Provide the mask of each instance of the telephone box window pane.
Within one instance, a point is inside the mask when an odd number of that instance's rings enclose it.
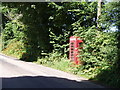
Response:
[[[73,47],[75,46],[70,46]]]
[[[72,46],[74,43],[71,43]]]
[[[79,46],[82,47],[83,45],[83,43],[79,43]]]

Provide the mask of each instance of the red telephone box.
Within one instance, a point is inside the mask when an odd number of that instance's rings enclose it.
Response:
[[[70,60],[76,62],[74,63],[79,64],[79,57],[77,56],[79,53],[78,49],[80,48],[80,44],[84,41],[80,40],[80,37],[75,36],[71,36],[70,38],[69,49],[69,58]]]

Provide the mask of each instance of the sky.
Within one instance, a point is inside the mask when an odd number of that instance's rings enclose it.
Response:
[[[108,2],[112,2],[115,1],[113,2],[119,1],[120,1],[120,0],[105,0]],[[91,1],[97,1],[95,0],[88,0]]]

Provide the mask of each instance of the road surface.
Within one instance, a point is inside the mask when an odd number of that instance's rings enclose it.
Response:
[[[6,56],[0,54],[0,81],[2,78],[2,88],[104,88],[103,86],[96,84],[87,80],[87,79],[70,74],[65,72],[54,69],[40,65],[30,62],[26,62],[13,58]]]

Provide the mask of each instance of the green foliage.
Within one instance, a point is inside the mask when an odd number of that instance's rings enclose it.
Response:
[[[102,48],[105,49],[101,51],[107,52],[106,53],[105,60],[106,58],[109,59],[105,61],[109,62],[109,66],[110,64],[113,66],[110,66],[107,68],[103,70],[101,70],[102,72],[98,74],[95,78],[96,79],[102,82],[115,87],[120,87],[119,85],[120,83],[119,77],[120,71],[119,73],[120,66],[119,68],[120,64],[120,53],[119,55],[120,51],[120,31],[119,33],[120,29],[120,22],[119,20],[120,16],[119,18],[120,14],[120,2],[111,2],[107,4],[106,3],[104,10],[103,8],[102,15],[100,21],[100,22],[102,25],[103,30],[105,30],[110,33],[111,33],[110,37],[109,38],[105,43],[106,43],[108,47],[105,48],[107,49]],[[114,32],[110,30],[113,26],[116,27],[116,32],[115,30]],[[108,40],[111,40],[111,43],[109,43],[110,41]],[[115,34],[113,33],[115,32]],[[113,45],[115,46],[112,46]],[[110,57],[107,57],[108,56]]]
[[[55,52],[53,51],[51,54],[50,52],[48,56],[45,56],[45,59],[41,58],[42,59],[38,59],[38,62],[42,64],[49,63],[55,63],[53,62],[58,61],[58,63],[61,59],[62,58],[61,53]]]
[[[102,11],[103,15],[101,17],[100,22],[103,24],[104,28],[110,28],[110,27],[113,23],[113,26],[117,26],[119,30],[120,28],[119,29],[120,25],[120,20],[119,22],[120,16],[119,18],[120,10],[120,1],[118,2],[110,2],[106,4],[105,5],[105,9],[104,7]],[[109,30],[108,29],[108,31],[109,31]]]
[[[77,35],[81,37],[84,41],[83,48],[84,46],[83,50],[79,50],[81,51],[81,55],[79,55],[80,59],[85,62],[84,68],[83,72],[85,73],[89,73],[87,74],[92,75],[92,77],[98,74],[98,72],[99,72],[108,68],[112,67],[114,65],[117,58],[117,52],[118,50],[117,45],[118,43],[115,37],[116,37],[116,33],[110,33],[98,31],[94,25],[92,28],[91,26],[88,30],[82,30],[83,29],[81,28],[77,30],[79,31],[75,32],[76,34]],[[81,30],[83,31],[81,33]],[[98,70],[100,71],[97,71]]]
[[[93,79],[96,80],[97,80],[101,82],[110,86],[113,86],[119,88],[120,86],[119,87],[120,82],[120,78],[119,74],[120,72],[116,69],[118,68],[110,68],[108,69],[102,70],[102,72],[101,73],[97,75],[98,76]]]
[[[54,14],[51,16],[50,21],[51,23],[49,31],[50,31],[50,43],[52,43],[54,50],[61,52],[63,54],[69,55],[68,54],[69,38],[70,36],[74,35],[73,32],[77,30],[80,26],[83,27],[87,28],[89,26],[93,26],[91,25],[96,24],[96,9],[97,5],[96,2],[91,2],[93,3],[87,2],[71,2],[73,3],[69,2],[71,3],[51,3],[50,5],[54,10]],[[76,26],[76,29],[73,29],[72,24],[76,24],[73,26]]]
[[[4,42],[5,47],[9,41],[10,40],[14,38],[18,39],[18,41],[21,40],[23,40],[23,44],[24,44],[26,49],[26,53],[21,56],[21,59],[25,60],[30,59],[30,61],[32,61],[36,60],[39,55],[41,58],[41,52],[45,52],[45,53],[50,51],[49,38],[48,24],[49,10],[50,10],[47,6],[49,5],[46,3],[3,3],[4,7],[5,7],[3,11],[6,11],[4,12],[4,16],[5,16],[9,19],[6,24],[4,29],[5,29],[3,33],[5,35],[3,36]],[[28,57],[30,58],[25,58]]]
[[[15,39],[13,39],[10,41],[9,42],[6,47],[6,49],[4,49],[3,53],[7,54],[8,55],[13,56],[19,58],[26,52],[26,50],[24,46],[22,41],[21,40],[19,41]]]
[[[15,21],[11,21],[13,22],[8,22],[5,26],[5,27],[3,31],[3,40],[6,46],[8,44],[9,40],[15,39],[19,40],[23,40],[24,36],[25,38],[24,32],[25,28],[24,30],[24,25],[19,24],[19,22]]]
[[[16,8],[10,8],[6,6],[4,6],[2,7],[3,17],[3,21],[4,19],[3,23],[2,38],[2,43],[4,47],[3,48],[3,53],[8,54],[6,55],[11,55],[15,57],[20,58],[26,51],[24,44],[24,42],[26,38],[25,34],[24,34],[26,30],[26,26],[19,20],[20,18],[18,14],[18,9]]]

